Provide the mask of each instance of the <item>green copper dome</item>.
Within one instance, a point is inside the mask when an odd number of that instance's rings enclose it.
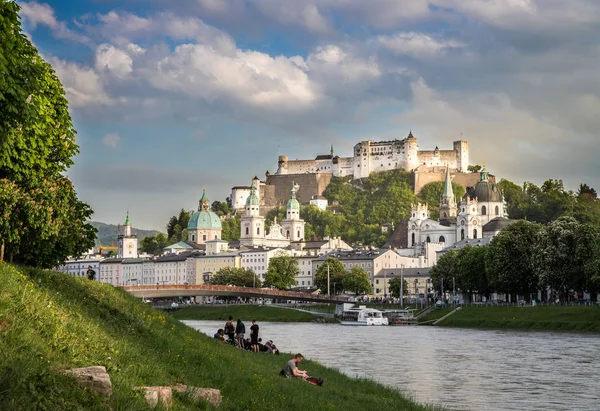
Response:
[[[201,198],[199,203],[199,207],[198,211],[193,214],[189,221],[188,226],[188,230],[203,229],[222,229],[221,220],[215,213],[210,210],[210,202],[206,194],[205,188],[203,188],[203,194]]]
[[[246,206],[259,206],[259,200],[256,194],[256,190],[254,184],[254,182],[251,187],[251,192],[247,199],[246,204]]]
[[[287,204],[287,209],[290,210],[298,210],[300,209],[300,205],[297,199],[296,198],[296,194],[295,185],[293,182],[291,192],[291,197]]]

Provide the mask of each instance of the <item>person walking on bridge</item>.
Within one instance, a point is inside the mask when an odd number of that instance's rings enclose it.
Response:
[[[252,319],[252,325],[250,328],[251,331],[250,334],[252,344],[254,345],[258,344],[258,339],[259,327],[257,323],[256,325],[256,320],[254,319]]]

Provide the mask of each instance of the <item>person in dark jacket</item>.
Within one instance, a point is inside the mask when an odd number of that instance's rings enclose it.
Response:
[[[225,325],[224,330],[230,340],[233,340],[235,337],[235,327],[233,323],[233,317],[231,316],[229,316],[229,320],[227,321]]]
[[[250,335],[252,342],[253,345],[258,344],[258,340],[259,328],[258,324],[256,324],[256,320],[254,319],[252,319],[252,326],[250,327],[251,333]]]
[[[237,324],[235,330],[237,340],[241,342],[242,341],[244,340],[244,336],[246,332],[244,323],[240,320],[242,319],[237,319]]]

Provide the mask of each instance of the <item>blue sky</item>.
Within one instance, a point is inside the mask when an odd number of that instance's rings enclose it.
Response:
[[[52,63],[66,90],[81,150],[70,173],[81,198],[93,206],[96,220],[112,223],[121,222],[128,208],[135,226],[163,230],[168,218],[182,208],[194,209],[205,185],[211,200],[224,200],[234,185],[247,184],[253,176],[276,171],[278,153],[294,158],[311,158],[334,145],[338,155],[351,156],[352,146],[360,140],[404,138],[411,128],[422,149],[447,148],[461,135],[470,142],[471,164],[485,163],[493,174],[516,182],[531,181],[538,184],[548,178],[562,178],[568,188],[576,190],[581,181],[600,189],[597,132],[600,122],[600,4],[594,0],[282,0],[57,0],[45,2],[20,1],[23,27],[45,58]]]

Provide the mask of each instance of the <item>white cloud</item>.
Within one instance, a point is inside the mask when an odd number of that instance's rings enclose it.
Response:
[[[107,95],[101,78],[94,69],[83,67],[75,63],[63,61],[57,58],[51,58],[50,61],[66,92],[70,107],[74,108],[97,105],[109,105],[114,103],[115,101]]]
[[[96,51],[96,69],[99,71],[107,70],[121,78],[132,72],[133,61],[127,53],[109,44],[101,44]],[[133,48],[134,52],[139,49],[136,45],[130,44]]]
[[[331,32],[332,28],[327,20],[321,13],[317,5],[313,3],[308,3],[300,1],[287,1],[283,2],[279,0],[253,0],[253,6],[257,8],[261,14],[282,24],[288,25],[292,25],[306,28],[310,32],[319,34],[323,34]]]
[[[433,57],[451,48],[458,48],[464,46],[459,42],[451,40],[443,41],[439,41],[428,35],[423,33],[409,32],[403,32],[392,36],[378,36],[378,42],[388,49],[396,53],[408,55],[417,58],[426,58]]]
[[[105,146],[113,148],[116,148],[120,140],[120,135],[117,133],[109,133],[102,137],[101,141]]]
[[[57,38],[87,44],[91,43],[88,38],[67,28],[66,24],[57,20],[53,9],[46,3],[41,4],[36,2],[25,2],[20,4],[21,9],[20,14],[32,28],[35,28],[38,24],[48,26],[52,31],[53,35]]]

